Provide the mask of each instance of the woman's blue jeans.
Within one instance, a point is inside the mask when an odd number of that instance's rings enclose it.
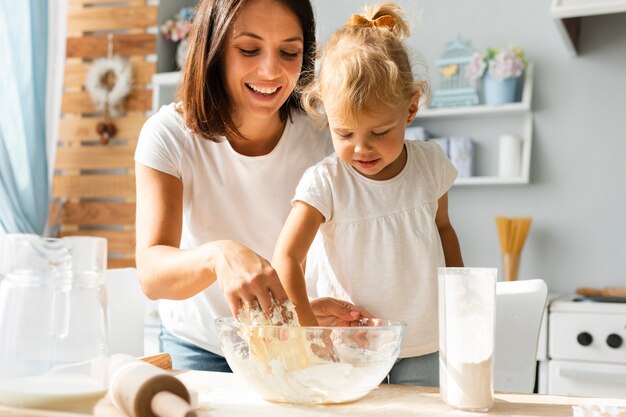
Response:
[[[159,336],[159,343],[160,351],[169,353],[172,358],[172,365],[173,369],[188,370],[214,371],[217,372],[233,372],[224,357],[201,348],[191,343],[185,341],[171,334],[165,327],[161,326],[161,332]]]

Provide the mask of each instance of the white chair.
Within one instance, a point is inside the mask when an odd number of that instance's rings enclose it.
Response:
[[[144,356],[144,320],[147,304],[149,300],[142,291],[134,268],[108,269],[105,274],[105,284],[107,289],[110,347],[110,354],[123,353],[135,356]]]
[[[538,340],[542,318],[547,300],[547,287],[544,281],[539,279],[501,282],[496,282],[496,318],[494,368],[494,390],[500,392],[533,393],[535,382]]]

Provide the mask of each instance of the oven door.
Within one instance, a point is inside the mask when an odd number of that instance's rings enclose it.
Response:
[[[549,362],[548,393],[554,395],[562,395],[592,397],[597,397],[626,398],[626,365],[620,365],[604,363],[592,363],[569,361],[551,360]]]

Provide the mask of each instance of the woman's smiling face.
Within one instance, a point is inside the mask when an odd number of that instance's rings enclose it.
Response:
[[[238,124],[250,118],[260,119],[278,117],[278,111],[291,94],[299,78],[303,59],[303,30],[297,17],[287,6],[276,0],[250,0],[246,5],[234,22],[230,30],[224,55],[223,71],[226,88],[234,114],[232,119]]]

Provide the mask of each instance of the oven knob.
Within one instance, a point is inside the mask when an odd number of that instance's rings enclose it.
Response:
[[[623,341],[622,337],[620,335],[612,333],[607,337],[606,341],[607,345],[611,347],[612,348],[618,348],[622,345]]]
[[[587,346],[591,344],[593,340],[593,338],[591,334],[587,332],[582,332],[577,335],[577,340],[579,344],[583,346]]]

